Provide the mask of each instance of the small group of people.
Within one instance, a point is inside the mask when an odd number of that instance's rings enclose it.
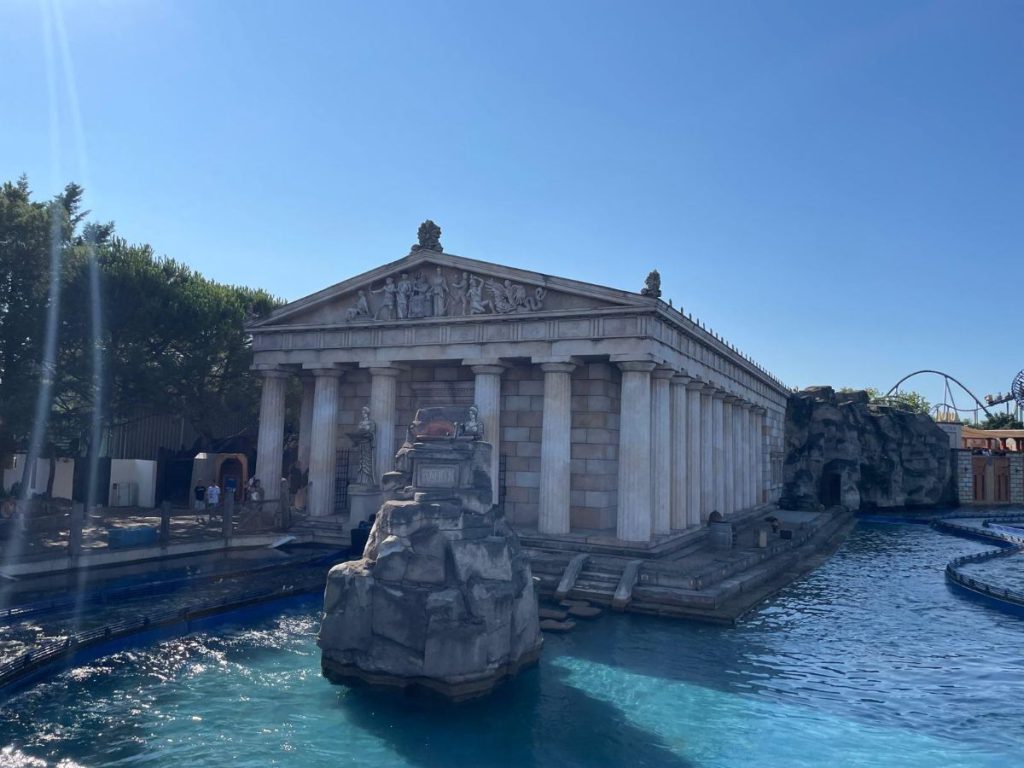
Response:
[[[216,514],[221,514],[222,501],[222,493],[234,494],[236,486],[230,477],[223,492],[215,480],[207,486],[197,485],[194,489],[194,506],[197,522],[201,520],[201,515],[206,514],[208,522]],[[245,487],[245,502],[250,503],[258,503],[264,500],[264,492],[258,478],[250,477]]]
[[[196,518],[198,523],[204,511],[207,515],[207,520],[211,519],[214,512],[220,506],[221,500],[221,490],[215,481],[207,486],[198,486],[194,489]]]

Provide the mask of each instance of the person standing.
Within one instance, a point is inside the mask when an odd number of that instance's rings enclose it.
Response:
[[[198,484],[194,489],[194,507],[197,523],[201,521],[201,515],[206,507],[206,487]]]
[[[208,518],[208,521],[211,521],[215,510],[219,507],[220,499],[220,489],[215,480],[214,482],[207,487],[206,494]]]

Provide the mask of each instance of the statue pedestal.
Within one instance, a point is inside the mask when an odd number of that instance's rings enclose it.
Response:
[[[359,483],[349,485],[348,492],[349,519],[351,527],[357,527],[360,522],[368,521],[371,515],[377,512],[382,502],[382,493],[378,487]]]
[[[324,611],[318,640],[323,674],[333,681],[359,680],[383,686],[428,688],[456,701],[486,695],[500,682],[538,660],[543,642],[539,626],[537,599],[529,561],[514,531],[491,503],[491,445],[455,435],[465,410],[442,408],[420,409],[398,462],[401,471],[385,473],[385,486],[401,497],[382,503],[360,558],[332,567],[325,590]],[[352,491],[352,502],[364,503],[377,488],[362,486],[363,492]]]

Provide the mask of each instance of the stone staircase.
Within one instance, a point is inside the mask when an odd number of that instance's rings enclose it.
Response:
[[[585,563],[568,595],[572,599],[585,600],[596,604],[610,605],[629,560],[624,558],[593,556],[589,556]]]
[[[820,516],[812,522],[794,525],[789,538],[774,537],[762,548],[756,544],[757,532],[764,524],[753,516],[741,521],[737,547],[727,550],[714,550],[706,538],[656,559],[644,559],[594,553],[582,553],[557,549],[527,548],[540,596],[557,601],[568,598],[635,612],[699,619],[716,622],[731,622],[762,599],[814,565],[843,539],[853,520],[852,513],[838,512]]]
[[[305,517],[296,521],[288,532],[303,543],[315,544],[337,548],[347,548],[351,546],[351,536],[347,518],[339,516],[328,516],[324,517]]]

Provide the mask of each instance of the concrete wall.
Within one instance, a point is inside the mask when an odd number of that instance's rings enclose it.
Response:
[[[962,438],[962,425],[958,423],[940,422],[936,422],[937,426],[949,437],[950,444],[949,446],[951,450],[958,450],[963,447]]]
[[[115,499],[114,492],[114,484],[133,483],[137,484],[136,504],[140,507],[151,508],[155,506],[155,497],[157,462],[148,460],[120,459],[112,459],[111,466],[109,496],[112,505]]]
[[[53,488],[53,498],[70,499],[72,498],[75,460],[68,458],[58,458],[55,463],[55,474]],[[5,492],[10,491],[14,484],[22,480],[26,458],[26,454],[14,454],[14,467],[3,470],[3,488]],[[31,495],[45,494],[48,482],[50,470],[50,460],[45,458],[39,458],[37,462],[34,481],[30,490]]]

